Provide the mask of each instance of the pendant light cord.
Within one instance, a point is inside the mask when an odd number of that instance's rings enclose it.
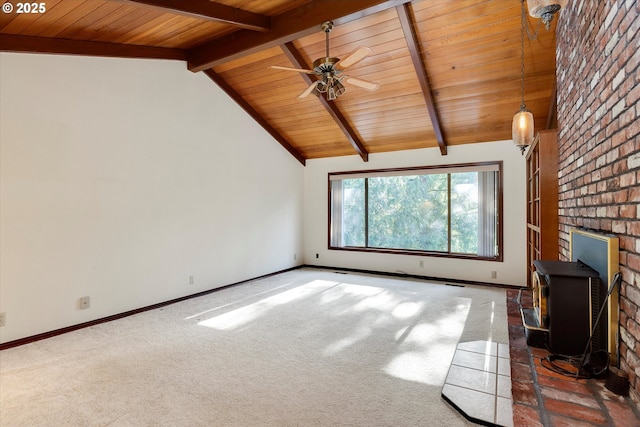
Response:
[[[524,90],[525,92],[524,83],[524,60],[525,62],[524,53],[524,38],[526,17],[525,12],[524,0],[522,0],[521,4],[522,8],[521,19],[521,102],[520,111],[524,111],[526,108],[524,98]]]
[[[524,48],[525,32],[526,30],[528,40],[537,40],[539,30],[541,21],[539,21],[534,33],[532,34],[528,24],[528,21],[526,15],[525,0],[521,0],[521,102],[520,111],[525,111],[526,109],[524,98],[524,94],[525,90],[524,85],[524,67],[525,63]]]

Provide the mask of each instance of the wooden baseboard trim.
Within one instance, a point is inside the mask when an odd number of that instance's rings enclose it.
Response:
[[[344,272],[348,272],[380,275],[385,276],[408,278],[420,280],[424,280],[435,281],[445,283],[453,283],[463,285],[467,284],[472,285],[510,289],[521,289],[522,286],[494,283],[446,278],[411,274],[400,272],[388,272],[360,269],[314,265],[304,265],[304,267],[331,270],[335,270]]]
[[[303,267],[302,265],[275,272],[219,287],[178,298],[128,311],[82,323],[46,332],[0,344],[0,351],[11,348],[20,346],[67,333],[89,327],[119,319],[133,315],[167,306],[175,303],[206,295],[225,289],[252,281],[272,276],[289,271],[295,270]]]

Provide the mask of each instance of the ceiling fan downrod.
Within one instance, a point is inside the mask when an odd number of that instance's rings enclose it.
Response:
[[[329,50],[330,52],[330,47],[329,34],[334,27],[333,21],[326,21],[321,25],[321,29],[325,32],[325,42],[326,50],[325,57],[316,59],[313,63],[313,68],[316,73],[324,76],[325,80],[340,73],[340,70],[334,68],[335,64],[341,59],[338,58],[330,57]]]
[[[326,57],[329,57],[329,34],[333,28],[334,26],[333,22],[331,21],[326,21],[321,25],[321,29],[325,32],[326,42]]]

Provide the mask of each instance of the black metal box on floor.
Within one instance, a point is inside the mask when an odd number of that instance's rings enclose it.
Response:
[[[546,312],[539,311],[540,320],[547,323],[549,348],[553,353],[568,355],[578,355],[583,353],[590,337],[595,320],[600,307],[601,283],[597,272],[582,262],[549,261],[537,260],[533,262],[540,281],[540,308],[545,304]]]

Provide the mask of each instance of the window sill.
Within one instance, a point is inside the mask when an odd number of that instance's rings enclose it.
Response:
[[[434,257],[460,259],[475,260],[498,262],[503,262],[502,256],[490,257],[474,255],[475,254],[459,254],[431,251],[415,250],[399,249],[377,248],[353,247],[343,247],[329,246],[328,250],[334,250],[354,252],[379,253],[428,257]]]

